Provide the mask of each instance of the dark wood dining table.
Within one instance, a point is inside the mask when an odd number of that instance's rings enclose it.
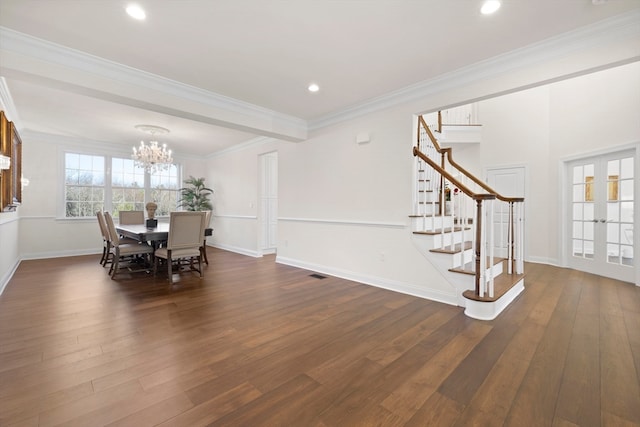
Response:
[[[147,228],[145,224],[138,224],[116,225],[116,230],[120,235],[134,239],[143,242],[151,242],[152,244],[167,240],[170,227],[169,223],[165,223],[159,222],[156,227],[151,228]],[[206,228],[205,231],[204,236],[212,236],[213,228]]]
[[[156,227],[149,228],[144,224],[133,224],[121,225],[119,224],[115,226],[117,232],[122,236],[131,238],[143,242],[149,242],[156,249],[159,247],[160,243],[167,240],[170,228],[170,224],[168,223],[158,222]],[[213,228],[206,228],[204,233],[203,240],[208,236],[213,236]],[[208,259],[206,250],[206,246],[202,246],[202,250],[205,263],[208,264]]]

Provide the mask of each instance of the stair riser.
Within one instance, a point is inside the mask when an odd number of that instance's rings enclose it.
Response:
[[[472,261],[473,257],[473,250],[465,250],[467,251],[460,252],[452,255],[452,264],[453,264],[451,268],[457,268],[462,266]]]
[[[440,229],[444,226],[445,227],[451,227],[452,223],[452,218],[448,217],[438,217],[425,216],[421,217],[412,217],[412,231],[419,231]]]
[[[463,242],[465,237],[464,232],[460,231],[455,231],[457,232],[433,235],[433,249],[449,246]]]

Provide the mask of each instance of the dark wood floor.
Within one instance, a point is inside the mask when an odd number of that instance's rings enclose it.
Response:
[[[94,256],[76,257],[22,262],[0,300],[0,426],[106,425],[137,426],[425,426],[605,426],[640,425],[640,287],[579,272],[528,263],[525,292],[497,319],[490,322],[467,319],[462,309],[335,278],[313,279],[311,272],[276,264],[273,257],[257,259],[211,249],[204,279],[186,275],[170,289],[164,279],[140,275],[112,281]]]

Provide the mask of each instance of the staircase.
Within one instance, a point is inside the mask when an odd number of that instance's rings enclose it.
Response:
[[[414,148],[416,180],[413,212],[410,216],[412,224],[412,239],[415,245],[457,290],[459,305],[465,307],[465,314],[470,317],[485,320],[495,319],[524,289],[523,234],[522,218],[524,198],[505,198],[453,161],[452,148],[442,148],[424,119],[420,117],[418,123],[418,140]]]

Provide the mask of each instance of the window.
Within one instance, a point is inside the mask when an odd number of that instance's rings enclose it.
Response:
[[[179,186],[178,171],[176,165],[172,165],[168,170],[158,172],[150,175],[150,183],[151,193],[150,200],[153,200],[158,205],[156,213],[157,216],[169,216],[169,212],[176,210]]]
[[[105,188],[105,161],[104,157],[71,153],[65,153],[65,217],[82,217],[95,215],[95,212],[104,208]]]
[[[145,206],[145,171],[141,168],[135,167],[135,163],[133,159],[112,158],[111,179],[112,209],[115,217],[120,210],[144,210]]]
[[[122,210],[144,210],[147,201],[154,201],[158,206],[156,216],[168,216],[171,211],[176,210],[179,185],[179,173],[177,165],[173,165],[167,170],[149,174],[145,172],[143,168],[136,167],[132,159],[116,157],[66,152],[64,157],[65,177],[64,195],[65,205],[65,217],[70,218],[93,217],[98,210],[111,211],[114,217],[119,217],[118,212]]]

